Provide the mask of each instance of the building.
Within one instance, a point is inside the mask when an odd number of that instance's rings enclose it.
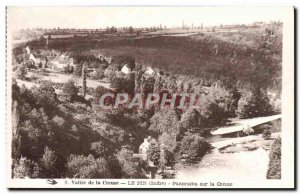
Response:
[[[74,62],[73,58],[64,53],[62,53],[62,54],[53,58],[49,61],[49,64],[50,68],[58,70],[61,70],[68,66],[71,67],[75,68],[74,66]]]
[[[145,72],[146,75],[153,76],[156,74],[154,70],[150,67],[147,67],[147,68]]]
[[[32,53],[29,54],[29,59],[36,67],[41,68],[46,68],[47,66],[48,61],[47,57],[40,55]]]
[[[146,138],[144,138],[144,142],[139,146],[139,154],[147,154],[148,149],[149,149],[151,138],[150,136]]]
[[[132,70],[129,68],[127,64],[122,67],[121,72],[124,72],[122,73],[127,74],[131,73]]]

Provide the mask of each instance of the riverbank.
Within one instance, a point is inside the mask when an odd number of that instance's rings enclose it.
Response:
[[[275,138],[279,137],[281,133],[277,132],[272,134],[270,139],[266,140],[261,135],[253,135],[244,137],[227,139],[223,141],[213,142],[212,145],[214,147],[211,152],[206,154],[199,163],[192,165],[185,165],[181,163],[176,164],[174,168],[175,168],[176,172],[175,179],[210,179],[210,178],[214,179],[217,177],[221,179],[228,179],[232,180],[241,179],[258,179],[265,180],[268,167],[269,157],[269,149]]]

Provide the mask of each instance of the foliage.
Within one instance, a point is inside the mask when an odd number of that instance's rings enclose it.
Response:
[[[180,150],[179,152],[181,156],[185,158],[189,162],[195,162],[201,160],[201,159],[206,152],[210,149],[210,144],[202,137],[195,134],[190,134],[186,136],[181,140]]]
[[[278,139],[275,139],[271,147],[270,153],[269,156],[269,164],[268,168],[267,175],[266,174],[267,179],[281,179],[281,138],[276,138]]]
[[[272,134],[270,129],[268,128],[264,129],[264,130],[262,134],[262,137],[266,140],[270,139]]]
[[[163,109],[158,111],[151,117],[150,122],[150,126],[148,129],[148,131],[153,132],[157,135],[159,135],[163,133],[163,132],[172,133],[179,133],[179,130],[177,124],[179,120],[177,113],[173,110],[165,110]]]
[[[44,152],[43,156],[40,160],[39,164],[40,169],[40,173],[39,177],[42,178],[60,178],[58,174],[58,171],[56,166],[57,164],[57,158],[54,151],[53,151],[48,147],[46,146],[44,150]]]
[[[198,132],[201,132],[200,125],[201,127],[201,116],[199,112],[195,109],[189,109],[183,113],[181,117],[181,119],[179,123],[179,128],[181,133],[189,132],[193,132],[191,131],[194,130]]]
[[[102,95],[103,95],[110,92],[110,90],[102,86],[97,86],[97,87],[94,92],[93,95],[94,99],[98,100],[97,101],[97,103],[98,103]]]
[[[87,86],[86,85],[87,74],[86,65],[84,64],[82,68],[82,87],[83,97],[87,96],[86,95]]]
[[[108,154],[108,150],[107,145],[106,145],[101,141],[97,141],[99,142],[93,142],[91,145],[91,150],[97,158],[98,157],[104,157]]]
[[[16,74],[16,75],[18,79],[24,80],[26,77],[27,72],[26,69],[25,65],[21,64],[20,63],[17,69]]]
[[[107,162],[103,158],[99,158],[95,159],[93,155],[86,156],[80,155],[70,155],[70,156],[67,163],[67,176],[70,178],[98,178],[110,178],[111,174],[109,170]]]
[[[138,163],[134,162],[132,157],[133,153],[132,151],[126,148],[122,148],[117,154],[117,159],[122,170],[121,169],[122,178],[146,178],[146,177]]]
[[[37,178],[39,169],[37,164],[34,162],[30,160],[25,157],[21,157],[20,159],[14,160],[13,165],[13,170],[12,174],[13,178]]]
[[[125,65],[127,65],[132,71],[135,67],[135,61],[134,57],[126,55],[117,55],[112,57],[111,62],[113,64],[117,64],[118,66],[118,70],[122,70],[120,69]]]
[[[73,80],[69,80],[68,82],[64,83],[62,90],[64,93],[65,94],[66,94],[68,99],[70,102],[74,101],[77,97],[78,92],[78,88],[75,85]]]
[[[67,74],[72,74],[74,71],[74,67],[72,66],[66,65],[68,66],[64,66],[64,72]]]
[[[126,84],[125,79],[124,77],[122,77],[116,76],[111,79],[110,87],[114,89],[115,91],[120,92],[124,91],[125,85]]]
[[[257,88],[252,89],[250,96],[242,97],[238,105],[238,109],[237,111],[240,118],[251,118],[263,116],[268,116],[272,114],[273,113],[273,109],[271,105],[268,97],[266,93],[266,91],[256,87]]]
[[[160,146],[158,142],[154,140],[153,139],[150,143],[149,148],[147,151],[148,156],[150,161],[151,161],[155,164],[154,165],[158,166],[160,163]]]

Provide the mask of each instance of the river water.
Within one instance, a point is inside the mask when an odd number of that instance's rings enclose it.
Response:
[[[261,148],[253,151],[245,151],[233,153],[221,153],[214,149],[211,153],[206,154],[198,164],[191,166],[185,166],[180,165],[175,168],[177,172],[175,178],[178,179],[195,179],[199,180],[208,179],[215,179],[217,178],[227,180],[225,179],[234,180],[248,179],[257,180],[265,180],[268,164],[268,151]]]

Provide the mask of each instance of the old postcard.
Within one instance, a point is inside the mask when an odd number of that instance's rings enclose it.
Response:
[[[180,189],[234,189],[238,188],[259,189],[293,189],[295,185],[294,62],[294,7],[211,7],[183,6],[129,6],[51,7],[11,6],[7,8],[6,50],[7,62],[7,123],[6,127],[7,147],[7,188],[88,188],[115,189],[126,188],[141,189],[145,188]]]

